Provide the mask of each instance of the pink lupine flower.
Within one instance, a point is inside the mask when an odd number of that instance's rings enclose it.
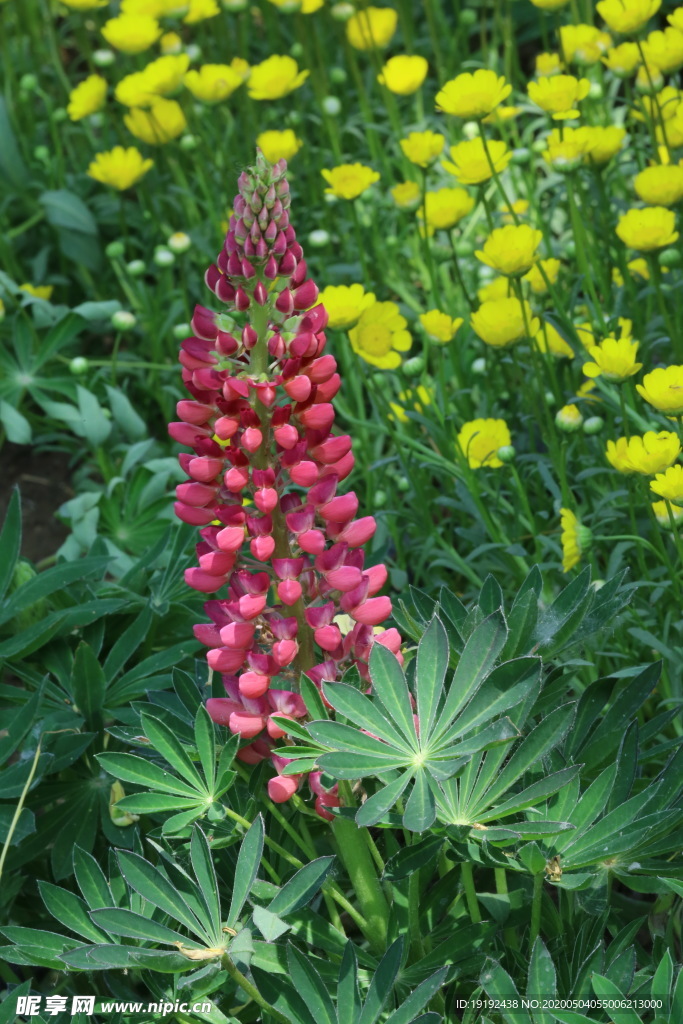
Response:
[[[350,436],[333,434],[335,415],[333,400],[341,384],[334,355],[325,352],[327,313],[317,301],[318,287],[307,275],[306,260],[289,219],[290,196],[284,160],[270,166],[259,152],[255,166],[241,174],[225,244],[204,278],[208,287],[228,309],[218,313],[197,305],[192,321],[193,336],[182,342],[179,357],[188,398],[179,402],[169,435],[193,450],[178,457],[189,479],[177,487],[175,510],[179,519],[200,527],[198,565],[185,571],[186,584],[213,597],[204,605],[209,622],[194,626],[195,637],[207,647],[208,666],[223,675],[227,696],[207,701],[210,717],[251,742],[241,748],[237,757],[249,764],[270,756],[277,774],[268,785],[270,798],[280,803],[292,797],[301,778],[281,775],[285,764],[271,754],[272,742],[283,738],[282,718],[304,718],[307,709],[296,691],[301,672],[319,686],[323,680],[336,680],[354,663],[365,680],[372,642],[384,643],[400,659],[400,635],[393,629],[376,633],[376,627],[391,615],[391,599],[378,594],[388,578],[385,566],[365,568],[363,546],[375,535],[375,518],[360,516],[357,494],[340,488],[355,466]],[[335,788],[328,792],[311,780],[318,814],[340,804]],[[352,626],[345,634],[335,618],[341,611],[351,618]]]

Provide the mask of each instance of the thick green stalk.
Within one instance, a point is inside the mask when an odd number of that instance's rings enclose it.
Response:
[[[472,923],[476,924],[480,923],[482,919],[480,910],[478,904],[473,874],[472,864],[468,861],[461,864],[461,878],[464,890],[469,913]]]

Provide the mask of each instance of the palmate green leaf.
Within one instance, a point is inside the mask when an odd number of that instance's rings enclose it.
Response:
[[[216,763],[215,740],[215,734],[214,725],[204,705],[200,704],[197,710],[195,722],[195,741],[207,786],[210,792],[214,792]]]
[[[76,650],[70,682],[70,688],[76,709],[84,718],[87,726],[94,731],[99,731],[102,727],[102,712],[106,691],[106,678],[97,658],[91,647],[86,642],[81,642]]]
[[[270,902],[268,908],[272,913],[282,917],[294,912],[307,904],[319,890],[330,871],[335,858],[331,856],[317,858],[305,865],[290,878]]]
[[[487,960],[479,980],[481,985],[489,998],[502,1004],[498,1012],[505,1024],[534,1024],[528,1011],[522,1008],[520,994],[512,978],[497,961]],[[505,1001],[511,1002],[516,1001],[516,1008],[508,1011],[505,1007]]]
[[[210,794],[197,770],[183,746],[167,725],[157,717],[143,712],[140,717],[141,724],[144,732],[153,746],[164,758],[178,774],[182,776],[195,791],[205,794],[208,799]]]
[[[581,774],[581,766],[571,766],[543,778],[527,787],[519,793],[513,795],[490,811],[479,815],[478,819],[482,824],[488,820],[501,818],[519,812],[540,802],[544,801]]]
[[[196,796],[192,798],[183,797],[168,793],[151,792],[147,793],[132,794],[123,798],[116,803],[117,809],[135,814],[153,814],[179,811],[181,809],[185,811],[193,811],[196,815],[204,812],[206,808],[205,802]]]
[[[595,972],[592,976],[592,984],[595,995],[606,1001],[611,1000],[617,1000],[618,1009],[612,1015],[618,1018],[620,1024],[642,1024],[642,1020],[633,1008],[621,1005],[626,993],[622,992],[618,986],[610,979]]]
[[[396,779],[391,781],[383,788],[368,798],[361,806],[356,815],[356,822],[359,827],[364,826],[369,827],[375,824],[384,817],[402,795],[414,776],[407,770]]]
[[[93,921],[112,935],[116,935],[166,944],[173,944],[180,942],[188,947],[202,949],[202,945],[178,932],[147,917],[124,908],[112,908],[97,909],[90,912]]]
[[[403,848],[387,860],[383,874],[383,878],[388,881],[396,881],[406,877],[423,867],[427,866],[434,860],[445,841],[443,835],[429,835],[428,837]]]
[[[314,763],[322,770],[336,778],[346,780],[355,780],[364,776],[375,775],[379,776],[407,766],[404,758],[374,757],[366,753],[335,752],[318,756]],[[301,772],[301,761],[298,761],[299,768]]]
[[[362,1011],[358,1020],[357,1024],[376,1024],[388,1000],[398,976],[403,957],[404,940],[403,936],[392,943],[383,957],[375,972],[364,1002]]]
[[[528,969],[526,993],[532,997],[544,996],[554,998],[557,991],[557,973],[552,959],[544,942],[539,936],[534,943]],[[534,1024],[552,1024],[552,1017],[550,1013],[540,1009],[534,1009],[532,1013]]]
[[[214,946],[218,946],[221,938],[221,910],[220,897],[216,872],[208,842],[204,833],[199,826],[195,825],[192,834],[190,846],[191,861],[198,884],[199,894],[208,914],[213,931],[211,938]]]
[[[97,927],[93,923],[90,917],[87,904],[74,893],[48,882],[40,881],[38,885],[41,896],[49,913],[59,922],[71,931],[94,943],[108,941],[108,937]]]
[[[393,743],[383,742],[352,727],[339,722],[325,721],[315,721],[308,724],[310,735],[320,744],[335,751],[345,751],[351,753],[363,754],[382,760],[387,758],[404,762],[414,755],[410,747],[406,744],[401,748],[394,746]]]
[[[612,758],[620,743],[626,728],[653,691],[659,680],[661,673],[662,663],[658,662],[648,666],[620,692],[611,703],[609,713],[602,718],[595,729],[591,731],[589,738],[578,750],[578,757],[586,766],[588,770],[600,767],[608,760]]]
[[[337,989],[337,1014],[338,1024],[356,1024],[361,1012],[361,1002],[358,981],[358,965],[354,947],[352,942],[348,941],[345,948],[340,968]]]
[[[296,990],[303,999],[307,1007],[317,1024],[337,1024],[336,1014],[332,1000],[320,975],[311,964],[308,958],[304,957],[293,945],[289,944],[287,948],[287,957],[291,980]]]
[[[421,733],[426,736],[430,734],[439,706],[449,661],[449,648],[447,635],[443,625],[438,617],[434,616],[418,646],[416,668],[416,691],[417,711]]]
[[[155,867],[138,854],[133,852],[120,850],[118,854],[118,860],[121,871],[128,884],[147,901],[157,907],[174,920],[180,922],[206,946],[211,946],[210,938],[176,887]]]
[[[114,900],[107,880],[99,865],[93,856],[78,846],[74,846],[73,855],[74,874],[79,888],[90,909],[96,909],[114,905]]]
[[[410,752],[412,748],[401,734],[391,723],[390,719],[383,714],[378,703],[372,700],[350,685],[341,683],[323,683],[323,690],[325,697],[335,710],[359,727],[367,730],[386,742],[400,749]]]
[[[441,738],[441,743],[450,743],[456,738],[462,736],[498,715],[506,712],[521,702],[532,693],[536,693],[540,690],[541,660],[535,657],[523,657],[500,665],[492,671],[479,687],[452,725]]]
[[[433,824],[436,817],[436,805],[433,792],[429,784],[424,769],[416,772],[414,785],[406,802],[403,820],[404,826],[412,832],[424,832]]]
[[[204,789],[198,789],[152,762],[136,755],[125,753],[106,753],[97,755],[97,759],[104,770],[114,777],[126,782],[148,787],[152,790],[161,793],[173,794],[186,797],[194,800],[207,798]]]
[[[449,969],[447,966],[441,968],[418,985],[416,989],[404,1000],[399,1008],[389,1015],[384,1024],[410,1024],[415,1021],[432,1021],[437,1022],[441,1019],[436,1013],[417,1016],[444,984]]]
[[[234,928],[253,885],[260,865],[264,842],[264,827],[262,815],[258,815],[247,832],[241,844],[234,875],[232,897],[227,919],[227,927]]]
[[[373,644],[369,660],[369,667],[374,693],[382,706],[386,717],[390,717],[399,729],[412,750],[418,750],[418,742],[409,690],[403,671],[395,655],[381,644]]]
[[[26,703],[12,714],[5,711],[3,715],[3,731],[6,731],[6,735],[0,735],[0,765],[4,765],[21,744],[32,725],[40,707],[45,686],[44,681],[40,686],[29,698]]]
[[[47,569],[19,587],[5,603],[0,613],[0,624],[10,621],[17,613],[59,590],[63,589],[70,583],[97,575],[104,571],[111,560],[111,556],[87,556],[73,562],[62,562],[55,566]]]

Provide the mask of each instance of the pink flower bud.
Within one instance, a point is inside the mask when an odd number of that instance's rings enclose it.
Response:
[[[244,528],[240,526],[227,527],[219,532],[216,536],[215,541],[221,551],[230,552],[236,552],[242,546],[245,536]]]
[[[367,543],[374,535],[376,531],[376,522],[373,516],[367,516],[357,520],[353,520],[347,524],[339,535],[338,540],[346,542],[351,547],[360,547]]]
[[[214,426],[214,433],[222,440],[228,440],[235,434],[238,428],[239,424],[237,420],[231,417],[226,416],[222,416],[215,421]]]
[[[310,395],[312,389],[312,385],[309,377],[302,375],[296,377],[289,381],[284,383],[284,390],[291,399],[298,402],[305,402]]]
[[[220,645],[220,639],[219,632],[216,627],[210,624],[201,623],[193,626],[193,632],[195,637],[199,642],[208,647],[216,647]]]
[[[234,301],[236,309],[241,312],[246,311],[250,305],[250,298],[241,286],[239,286],[236,292]]]
[[[191,323],[191,327],[194,333],[200,338],[208,340],[212,340],[216,338],[218,331],[215,321],[215,315],[213,311],[200,305],[196,305],[194,311]]]
[[[254,289],[254,301],[260,306],[264,306],[268,299],[268,293],[263,283],[259,280]]]
[[[258,340],[258,334],[256,331],[251,325],[248,324],[243,328],[241,337],[242,343],[245,349],[250,350],[255,346]]]
[[[180,400],[176,406],[176,410],[178,417],[186,422],[197,425],[206,424],[211,417],[213,413],[212,407],[198,402],[186,400]]]
[[[231,713],[228,725],[231,732],[245,738],[251,738],[257,736],[264,729],[266,722],[265,716],[254,714],[239,710]]]
[[[374,642],[386,647],[395,654],[399,653],[402,642],[401,636],[397,629],[392,627],[380,634],[375,635]]]
[[[297,414],[301,423],[308,429],[314,430],[329,431],[334,421],[335,413],[333,406],[327,403],[313,404]]]
[[[373,626],[378,625],[391,615],[392,607],[390,598],[386,596],[368,598],[365,602],[355,608],[351,609],[349,613],[354,620],[363,624]]]
[[[248,467],[234,467],[225,473],[224,478],[224,483],[228,490],[236,493],[243,489],[249,482],[249,472]]]
[[[290,476],[293,482],[299,486],[305,487],[309,487],[316,482],[319,474],[318,468],[314,462],[306,461],[302,461],[290,469]]]
[[[291,291],[286,287],[279,295],[275,303],[275,308],[280,312],[290,315],[294,310],[294,300]]]
[[[268,734],[272,739],[279,739],[286,735],[286,731],[276,724],[274,720],[269,717],[266,726]],[[281,712],[277,712],[280,717],[292,719],[292,717]]]
[[[362,576],[360,569],[350,566],[343,566],[326,573],[325,574],[325,579],[332,588],[341,592],[348,592],[354,589],[361,582]]]
[[[350,450],[342,459],[325,467],[322,471],[321,476],[324,477],[330,474],[336,475],[339,481],[345,479],[353,470],[355,462],[355,457]]]
[[[270,513],[275,509],[278,503],[278,493],[274,488],[267,487],[258,489],[254,493],[254,503],[259,510],[264,513]]]
[[[298,652],[298,643],[292,639],[284,639],[274,642],[272,649],[272,657],[280,668],[286,667],[293,661]]]
[[[235,561],[235,557],[230,553],[218,551],[210,551],[200,556],[199,561],[200,569],[207,573],[216,576],[225,577],[233,568]],[[185,570],[190,573],[193,570]]]
[[[268,259],[263,269],[264,276],[269,280],[275,279],[279,273],[278,265],[274,257],[271,255]]]
[[[349,493],[335,497],[321,506],[318,510],[319,513],[325,520],[337,523],[346,523],[350,521],[357,512],[359,503],[355,492],[349,492]]]
[[[273,334],[268,340],[267,346],[269,354],[275,359],[282,359],[286,352],[285,343],[280,334]]]
[[[270,677],[266,675],[255,672],[248,671],[241,674],[239,681],[239,689],[241,694],[245,697],[251,699],[262,696],[268,689],[270,682]]]
[[[265,594],[245,594],[239,598],[238,603],[239,615],[246,620],[251,620],[259,616],[263,611],[266,606],[267,599]]]
[[[190,458],[186,470],[185,470],[194,480],[205,483],[209,483],[215,480],[223,468],[223,460],[218,458],[213,458],[206,456]]]
[[[364,571],[364,575],[368,578],[368,592],[370,596],[374,596],[386,583],[388,576],[387,570],[385,564],[378,564]]]
[[[214,593],[225,585],[225,577],[214,575],[199,568],[189,568],[184,570],[184,576],[186,584],[194,589],[204,593]]]
[[[268,781],[267,789],[269,798],[275,803],[282,803],[286,802],[296,793],[299,782],[299,776],[285,776],[277,775]]]
[[[211,522],[215,517],[215,512],[210,509],[193,507],[182,502],[174,502],[174,509],[175,515],[182,521],[194,526],[204,526]]]
[[[273,432],[274,438],[279,445],[286,450],[293,448],[299,440],[299,434],[295,426],[289,424],[285,424],[276,428]]]
[[[326,543],[325,535],[319,530],[313,529],[304,532],[298,535],[298,542],[301,549],[307,553],[316,555],[324,551]]]
[[[245,650],[251,646],[255,631],[255,625],[250,622],[239,623],[232,622],[221,628],[220,633],[221,642],[227,647],[234,649]]]
[[[235,301],[236,290],[227,277],[221,275],[218,280],[213,290],[218,298],[222,301],[228,303]]]
[[[332,623],[322,627],[314,631],[314,638],[316,643],[324,650],[328,652],[333,652],[338,647],[341,642],[342,637],[339,628],[336,624]]]
[[[254,427],[248,427],[243,433],[241,439],[241,446],[249,452],[253,453],[260,448],[263,440],[262,431]]]
[[[215,498],[216,488],[214,486],[193,481],[184,483],[176,486],[176,493],[178,500],[188,505],[195,507],[204,507]]]
[[[294,294],[294,308],[298,310],[303,310],[307,309],[317,301],[319,290],[313,279],[309,279],[297,288]]]
[[[351,449],[351,439],[349,435],[341,435],[339,436],[331,437],[322,443],[313,447],[310,451],[311,456],[323,464],[329,464],[337,462],[347,454]]]
[[[341,385],[341,379],[339,374],[335,373],[326,381],[319,384],[316,395],[316,401],[323,401],[330,402],[336,395]]]
[[[228,356],[234,355],[239,346],[237,340],[228,332],[219,331],[216,341],[216,349],[222,354]]]
[[[302,595],[302,588],[300,583],[296,580],[290,579],[286,579],[278,584],[277,589],[277,593],[279,598],[285,605],[290,606],[296,603]]]
[[[267,561],[272,555],[275,549],[275,539],[271,536],[261,536],[253,538],[250,542],[250,549],[253,557],[260,561]]]
[[[196,439],[202,437],[209,437],[212,433],[208,429],[183,422],[178,421],[168,423],[168,432],[171,437],[179,443],[188,446],[194,446]]]
[[[244,659],[244,652],[240,650],[234,650],[226,648],[217,648],[207,652],[207,661],[211,669],[218,672],[225,673],[233,672],[239,669],[243,663]]]

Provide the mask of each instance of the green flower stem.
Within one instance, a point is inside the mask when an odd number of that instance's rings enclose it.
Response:
[[[21,793],[11,821],[8,829],[7,836],[0,855],[0,878],[2,877],[5,861],[11,845],[13,836],[24,808],[25,801],[33,781],[41,751],[41,739],[39,739],[29,773]]]
[[[425,261],[427,268],[431,285],[432,296],[438,308],[441,308],[441,299],[438,278],[435,268],[430,243],[426,210],[427,182],[427,169],[422,167],[421,180],[421,206],[423,215],[422,230],[423,230],[422,239]]]
[[[464,890],[469,913],[472,923],[476,924],[480,923],[482,919],[480,910],[478,905],[476,892],[473,875],[473,871],[471,862],[461,862],[461,878]]]
[[[360,828],[351,820],[338,816],[331,825],[340,857],[348,874],[365,920],[364,932],[373,951],[378,954],[383,952],[386,946],[389,916],[389,906],[377,875],[368,843],[369,834],[365,828]],[[354,801],[348,782],[340,782],[338,786],[346,807],[354,807]]]
[[[501,196],[505,204],[514,224],[518,226],[521,223],[519,217],[514,208],[500,177],[490,153],[485,133],[481,130],[480,134],[486,158],[494,180]]]
[[[535,875],[533,881],[533,892],[531,912],[531,918],[529,940],[529,954],[533,949],[534,945],[540,931],[541,913],[544,875],[542,872]]]
[[[470,310],[473,310],[475,304],[466,286],[459,262],[454,236],[452,231],[447,231],[453,255],[453,266],[456,278],[462,292]]]
[[[250,1000],[257,1004],[263,1011],[279,1024],[291,1024],[290,1019],[278,1011],[269,1003],[265,999],[256,987],[237,967],[232,961],[227,953],[221,957],[221,966],[238,986],[246,993]]]
[[[658,307],[676,355],[677,359],[683,359],[683,340],[680,336],[671,320],[670,314],[665,301],[662,289],[662,272],[656,254],[652,252],[647,252],[646,257],[647,261],[650,268],[657,298]]]
[[[599,320],[602,330],[606,332],[606,324],[602,309],[602,305],[596,291],[587,255],[589,247],[583,221],[579,212],[576,202],[573,173],[566,176],[570,216],[575,243],[577,260],[584,280],[584,285],[587,289],[592,301],[594,314]]]

